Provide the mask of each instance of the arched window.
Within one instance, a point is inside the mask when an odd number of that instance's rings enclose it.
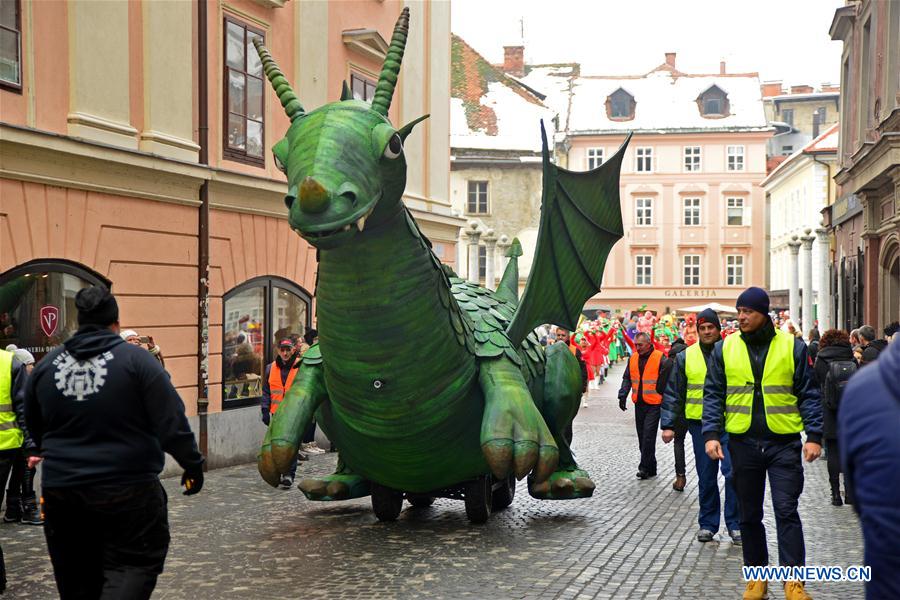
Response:
[[[698,96],[697,103],[702,116],[706,118],[720,118],[729,116],[730,112],[730,104],[728,98],[727,93],[716,85],[712,85]]]
[[[11,344],[30,351],[37,361],[76,332],[78,327],[75,296],[80,289],[98,284],[111,285],[108,280],[76,263],[62,260],[35,260],[16,267],[0,275],[0,348],[4,349]]]
[[[624,121],[634,119],[636,104],[635,97],[621,87],[608,96],[606,103],[607,115],[610,120]]]
[[[311,324],[311,295],[295,284],[285,279],[274,277],[260,277],[248,281],[228,292],[223,300],[222,397],[223,409],[234,408],[256,404],[261,396],[265,365],[274,360],[276,344],[287,337],[299,342]]]

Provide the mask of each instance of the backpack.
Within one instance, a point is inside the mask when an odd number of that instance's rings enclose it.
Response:
[[[845,388],[850,378],[857,370],[857,364],[851,360],[838,360],[829,363],[823,391],[824,395],[825,405],[828,409],[837,410]]]

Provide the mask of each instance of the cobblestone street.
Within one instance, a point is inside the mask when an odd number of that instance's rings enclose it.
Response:
[[[259,477],[254,464],[212,471],[200,496],[186,498],[180,494],[177,478],[165,480],[173,542],[154,598],[425,598],[740,598],[741,551],[727,537],[705,545],[696,541],[697,492],[692,453],[687,439],[688,485],[684,493],[672,491],[673,449],[659,442],[660,477],[642,482],[633,477],[639,459],[631,410],[621,413],[614,399],[622,369],[620,365],[600,391],[592,391],[588,407],[579,413],[575,429],[575,446],[579,459],[598,485],[592,499],[563,502],[538,501],[529,497],[522,481],[512,507],[493,515],[485,526],[468,523],[461,501],[439,500],[429,509],[405,508],[397,523],[378,523],[367,499],[332,504],[307,502],[298,490],[271,490]],[[800,508],[805,531],[808,565],[861,565],[862,542],[853,508],[830,506],[825,459],[806,466],[806,482]],[[0,528],[10,579],[9,598],[55,598],[56,594],[41,528],[3,524]],[[862,583],[813,583],[807,588],[816,600],[864,598]],[[337,455],[328,453],[301,464],[300,473],[330,473]],[[767,499],[767,525],[773,561],[777,555],[774,524]],[[784,598],[779,585],[774,584],[770,597]]]

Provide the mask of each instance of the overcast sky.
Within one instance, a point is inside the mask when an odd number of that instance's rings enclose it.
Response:
[[[452,29],[492,63],[503,63],[503,45],[515,45],[520,37],[520,20],[524,21],[525,58],[527,63],[580,62],[583,74],[643,74],[663,62],[665,52],[677,51],[677,66],[683,72],[717,73],[720,60],[726,60],[728,72],[758,72],[762,80],[783,80],[787,85],[807,83],[818,87],[822,82],[839,82],[841,42],[831,41],[828,32],[835,10],[844,4],[844,0],[452,0]]]

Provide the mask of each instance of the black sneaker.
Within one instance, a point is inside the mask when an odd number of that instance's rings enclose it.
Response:
[[[44,525],[44,520],[41,514],[41,511],[36,502],[32,503],[26,503],[20,522],[23,524],[36,525]]]
[[[287,490],[291,488],[293,483],[293,478],[286,475],[282,475],[279,486],[282,489]]]
[[[3,522],[8,523],[20,522],[23,513],[21,504],[19,500],[7,499],[7,504],[6,511],[3,518]]]
[[[704,529],[700,529],[697,535],[697,540],[700,542],[705,543],[713,541],[714,537],[714,533],[712,531]]]

